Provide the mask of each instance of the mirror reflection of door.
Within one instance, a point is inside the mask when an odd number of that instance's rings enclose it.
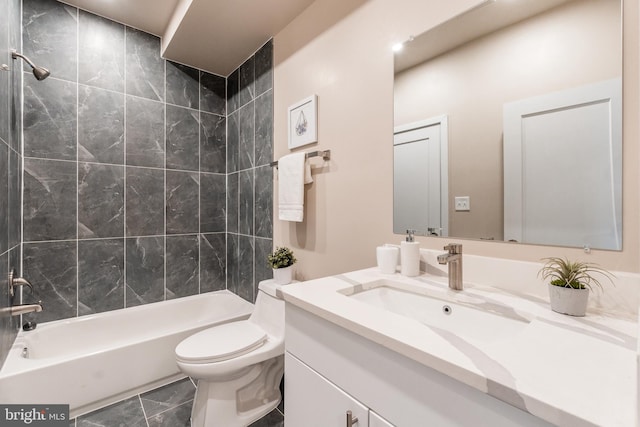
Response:
[[[622,175],[620,166],[622,161],[622,116],[621,79],[615,79],[508,103],[504,107],[504,171],[505,175],[504,230],[505,239],[526,243],[537,243],[616,250],[622,249]]]
[[[394,133],[394,233],[403,234],[409,229],[416,230],[418,235],[448,236],[448,172],[447,149],[447,118],[443,116],[396,127]]]

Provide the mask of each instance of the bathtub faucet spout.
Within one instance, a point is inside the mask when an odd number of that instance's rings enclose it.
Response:
[[[6,308],[2,309],[2,311],[8,311],[11,316],[15,316],[33,312],[41,312],[43,309],[41,300],[37,304],[23,304],[11,306]]]

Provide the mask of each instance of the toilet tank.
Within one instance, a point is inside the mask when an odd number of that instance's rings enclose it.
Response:
[[[280,287],[288,285],[278,285],[272,279],[259,282],[259,291],[256,300],[253,312],[249,320],[255,323],[261,327],[270,335],[277,338],[284,338],[284,302]]]

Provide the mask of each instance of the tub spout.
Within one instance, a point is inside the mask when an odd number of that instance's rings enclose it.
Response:
[[[15,316],[33,312],[41,312],[43,309],[41,300],[37,304],[22,304],[8,307],[2,310],[8,310],[11,316]]]

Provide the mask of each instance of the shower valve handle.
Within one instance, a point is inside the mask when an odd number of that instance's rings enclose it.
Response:
[[[30,290],[31,293],[33,293],[33,287],[30,282],[25,279],[21,277],[15,277],[16,273],[13,268],[9,274],[9,292],[11,297],[15,296],[15,288],[19,286],[27,286]]]

